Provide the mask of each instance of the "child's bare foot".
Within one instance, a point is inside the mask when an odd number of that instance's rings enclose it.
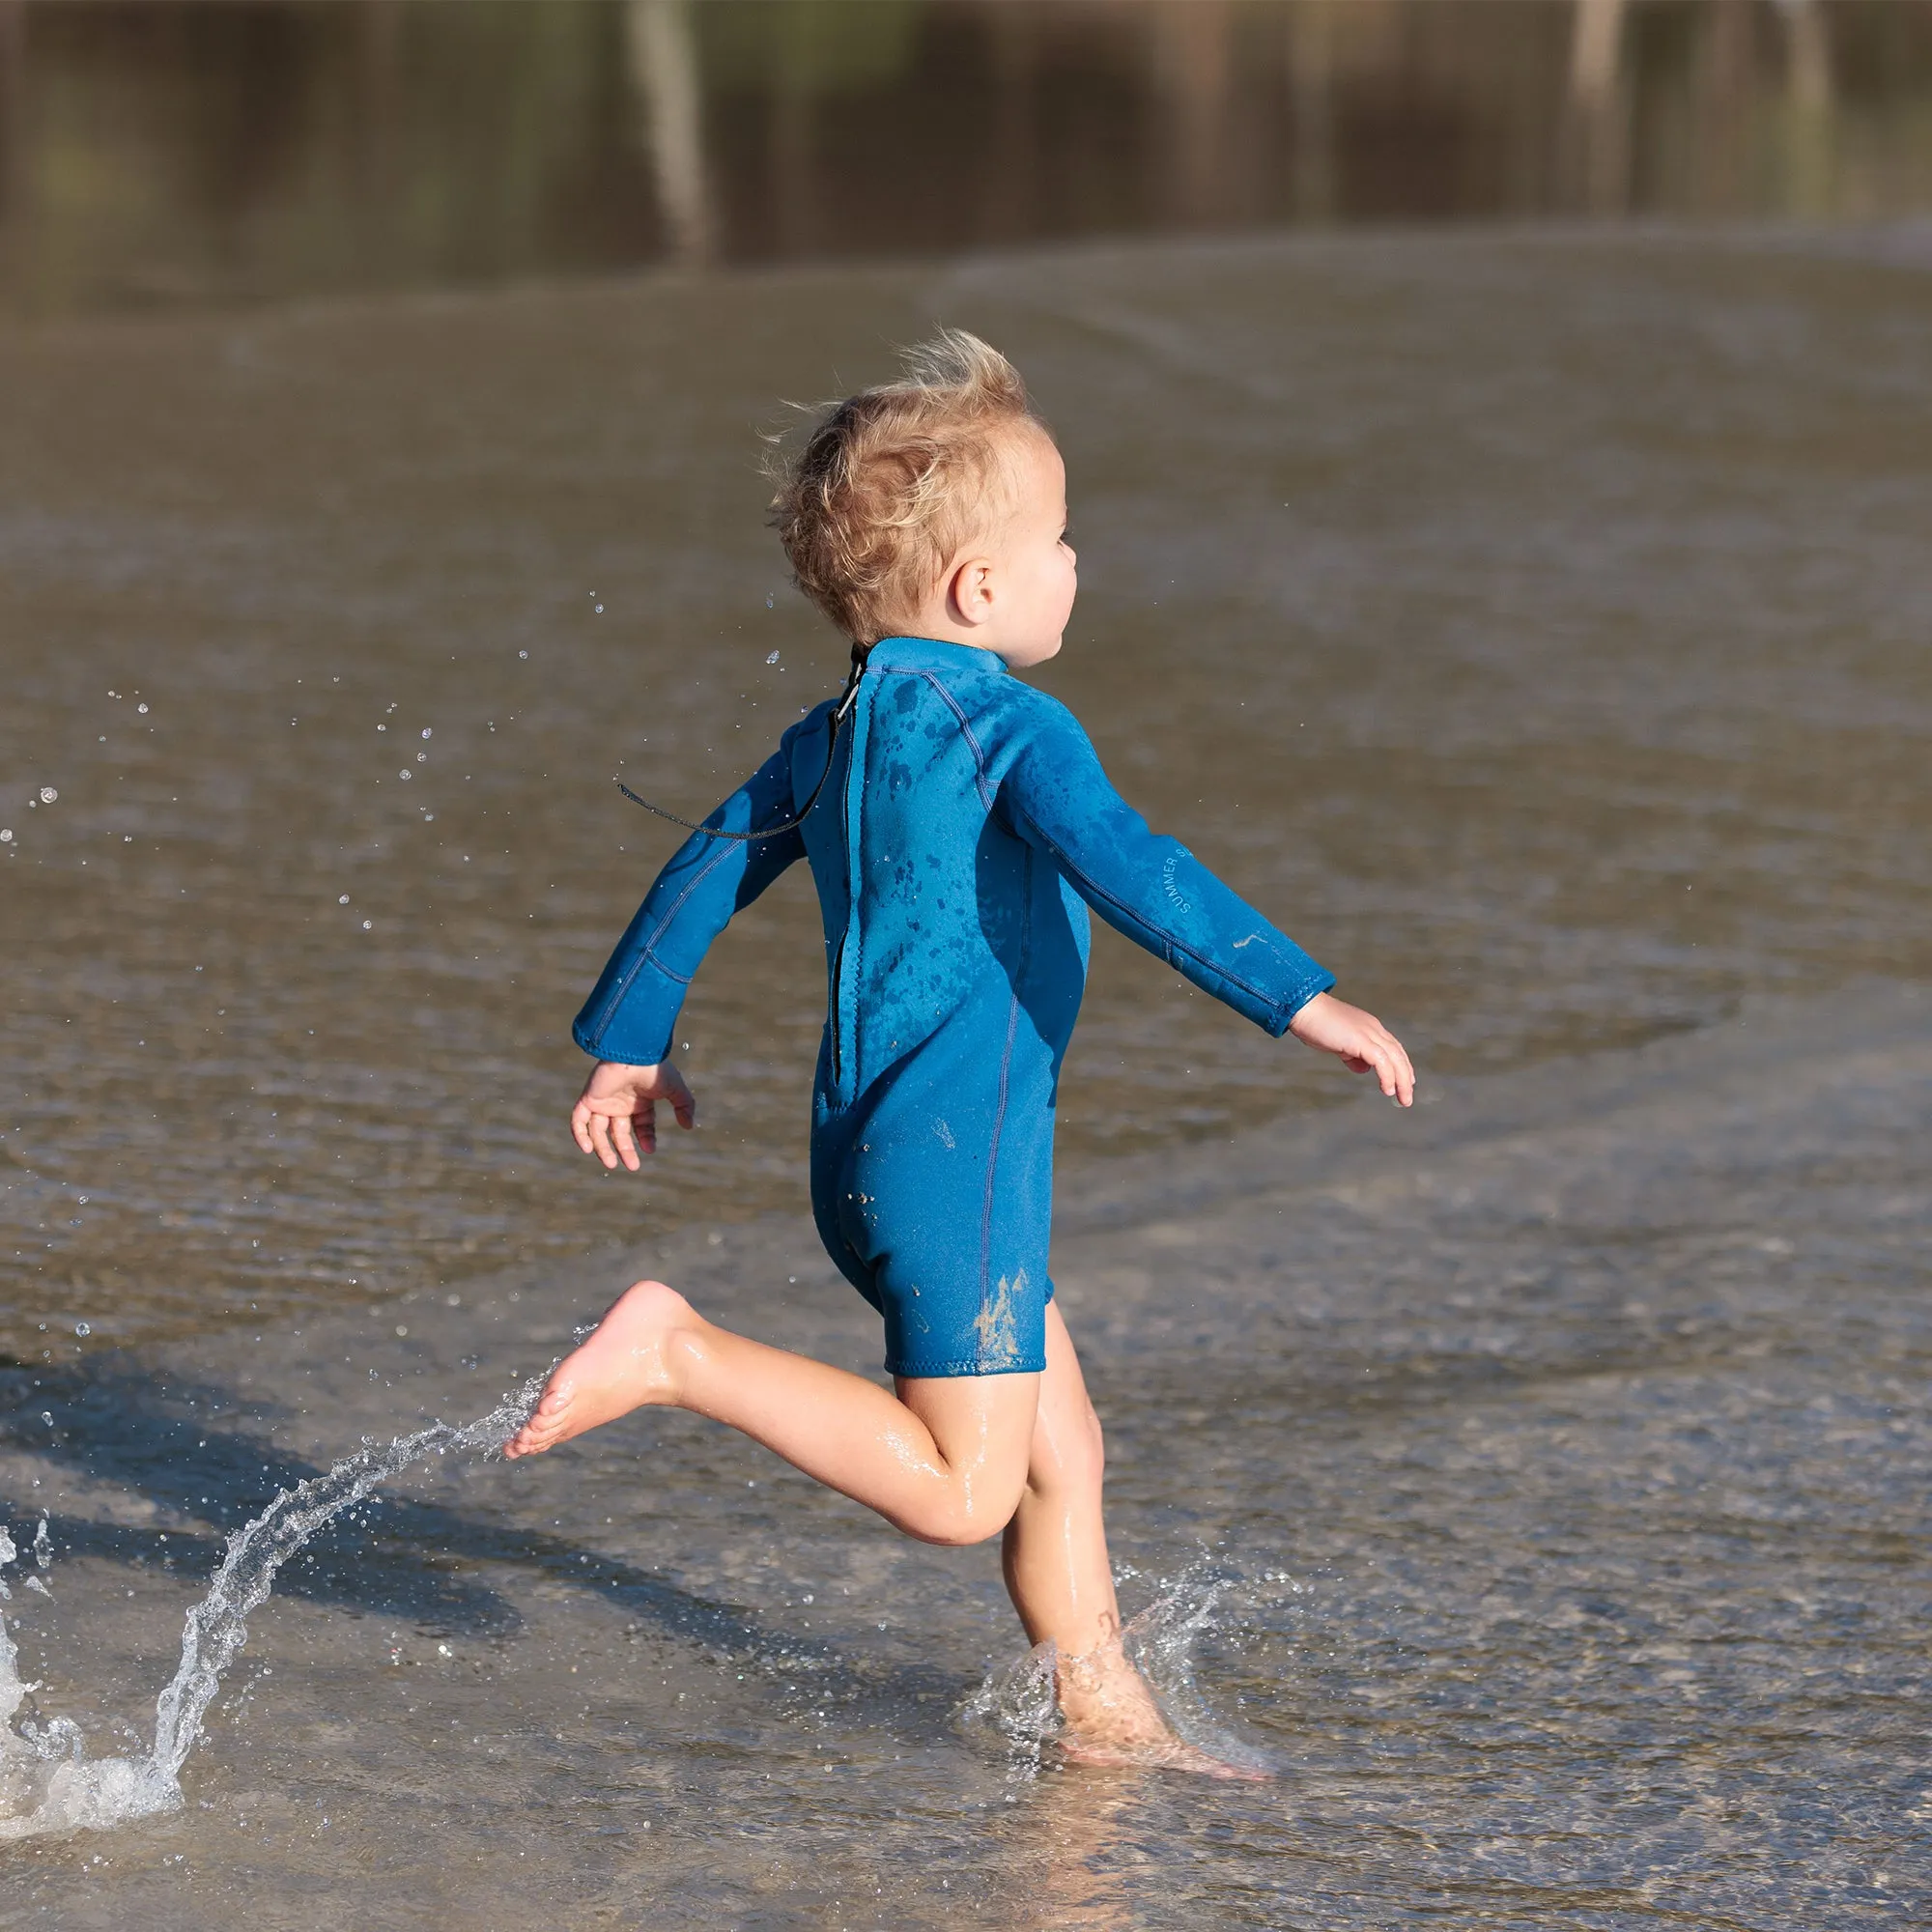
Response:
[[[1172,1769],[1226,1779],[1259,1779],[1263,1774],[1220,1761],[1180,1740],[1161,1714],[1145,1680],[1128,1659],[1118,1637],[1080,1657],[1061,1660],[1057,1672],[1059,1702],[1065,1728],[1059,1742],[1063,1753],[1074,1762],[1102,1767]]]
[[[614,1303],[586,1340],[554,1369],[531,1416],[504,1445],[504,1456],[512,1459],[541,1453],[645,1405],[676,1402],[668,1343],[680,1328],[696,1325],[699,1320],[682,1295],[659,1281],[637,1282]]]

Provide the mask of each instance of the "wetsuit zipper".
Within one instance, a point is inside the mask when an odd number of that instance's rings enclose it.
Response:
[[[839,1083],[841,1072],[840,1018],[840,978],[846,932],[841,929],[833,956],[830,977],[830,1012],[831,1067],[835,1087]]]
[[[835,1090],[842,1094],[843,1041],[842,965],[845,950],[859,917],[860,867],[853,838],[853,808],[856,783],[862,781],[862,724],[859,705],[855,703],[846,747],[847,768],[842,781],[839,799],[841,835],[847,870],[847,916],[834,953],[831,975],[832,1072]]]

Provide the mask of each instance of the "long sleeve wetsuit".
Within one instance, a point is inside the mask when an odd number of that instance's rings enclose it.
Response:
[[[872,646],[847,724],[834,733],[828,702],[787,730],[776,754],[705,821],[727,831],[783,825],[828,781],[802,826],[745,843],[694,834],[659,875],[574,1025],[577,1043],[601,1059],[649,1065],[666,1058],[690,980],[724,924],[799,857],[809,858],[822,911],[828,968],[828,1017],[814,1082],[810,1189],[819,1235],[840,1270],[885,1317],[890,1373],[929,1378],[1043,1370],[1056,1081],[1084,992],[1090,936],[1088,909],[1275,1037],[1333,978],[1169,837],[1156,836],[1114,789],[1073,714],[979,647],[895,637]]]

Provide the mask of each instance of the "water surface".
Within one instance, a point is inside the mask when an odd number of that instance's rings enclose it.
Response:
[[[10,1846],[0,1924],[265,1926],[618,1918],[653,1924],[1859,1926],[1924,1920],[1932,1783],[1924,1754],[1928,924],[1927,251],[1913,228],[1256,238],[71,322],[12,329],[0,400],[0,899],[6,919],[0,1518],[23,1551],[47,1512],[50,1600],[6,1570],[34,1720],[75,1719],[92,1759],[129,1752],[229,1531],[363,1438],[480,1414],[639,1268],[665,1273],[724,1320],[868,1370],[876,1324],[815,1250],[800,1178],[823,974],[807,883],[789,880],[720,945],[679,1032],[706,1122],[638,1179],[606,1179],[568,1147],[569,1017],[670,840],[609,781],[704,806],[839,675],[841,651],[788,593],[763,519],[757,432],[943,319],[981,330],[1020,359],[1067,450],[1084,592],[1051,687],[1078,708],[1122,786],[1280,920],[1416,1049],[1426,1104],[1401,1120],[1293,1047],[1268,1044],[1105,933],[1066,1080],[1057,1277],[1109,1432],[1115,1534],[1130,1603],[1193,1634],[1152,1650],[1182,1724],[1280,1769],[1260,1786],[1077,1773],[961,1711],[1019,1651],[991,1551],[926,1551],[693,1418],[640,1416],[534,1465],[438,1464],[288,1567],[184,1773],[185,1809],[122,1830]]]
[[[620,800],[611,778],[701,809],[760,759],[785,722],[838,682],[843,652],[787,586],[764,516],[757,430],[785,420],[775,401],[889,370],[890,347],[944,319],[978,327],[1022,361],[1066,447],[1084,587],[1065,652],[1044,679],[1077,708],[1122,788],[1266,908],[1440,1072],[1519,1065],[1713,1023],[1744,994],[1926,972],[1925,269],[1907,242],[1662,238],[1232,243],[1013,262],[396,303],[16,335],[0,453],[9,673],[5,880],[11,931],[6,1217],[19,1271],[4,1344],[28,1354],[83,1320],[114,1342],[413,1290],[503,1263],[803,1208],[801,1161],[824,977],[808,881],[790,878],[724,939],[688,1006],[679,1044],[706,1122],[640,1179],[607,1178],[571,1150],[562,1118],[581,1069],[567,1022],[674,835]],[[1069,1176],[1121,1150],[1207,1151],[1236,1129],[1333,1102],[1347,1084],[1309,1057],[1274,1047],[1105,933],[1065,1084],[1062,1151]]]

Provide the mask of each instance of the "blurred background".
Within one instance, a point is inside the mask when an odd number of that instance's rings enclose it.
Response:
[[[600,272],[669,262],[730,264],[949,250],[1161,231],[1572,217],[1878,217],[1932,209],[1932,9],[1915,0],[475,0],[0,1],[0,299],[30,316]]]

